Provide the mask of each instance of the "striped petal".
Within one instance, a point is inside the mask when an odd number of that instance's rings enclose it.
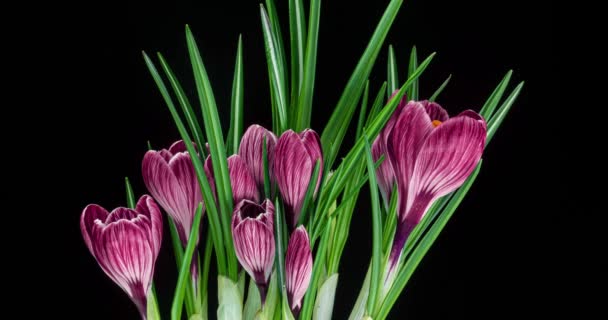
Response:
[[[303,298],[309,285],[311,276],[313,263],[309,237],[304,226],[299,226],[292,234],[289,241],[285,261],[286,288],[290,307],[296,318],[301,308]]]
[[[305,196],[315,164],[318,159],[322,161],[321,149],[318,136],[313,130],[306,130],[300,135],[290,129],[282,134],[277,143],[275,150],[275,156],[273,164],[274,168],[274,178],[279,188],[282,198],[286,207],[286,217],[288,225],[294,229],[299,217]],[[321,166],[318,179],[320,181],[322,170]]]
[[[259,203],[259,192],[254,178],[251,174],[247,165],[239,155],[233,155],[228,158],[228,166],[232,189],[233,199],[233,203],[236,204],[245,199],[252,200]]]
[[[389,158],[392,167],[394,171],[399,194],[398,211],[400,216],[403,217],[408,201],[407,195],[409,182],[411,178],[417,156],[422,145],[433,128],[431,120],[422,104],[417,102],[412,101],[407,104],[396,122],[394,127],[387,141],[387,149]]]
[[[486,124],[482,117],[472,111],[465,111],[458,116],[450,119],[437,127],[429,136],[421,148],[417,158],[410,185],[408,197],[414,198],[426,194],[431,195],[432,201],[453,191],[462,185],[466,179],[470,175],[481,158],[485,144],[486,132]],[[408,218],[418,222],[423,216],[412,216],[408,213]],[[411,204],[406,209],[411,209]]]
[[[247,129],[242,138],[239,147],[239,155],[245,162],[247,164],[259,190],[264,190],[263,145],[264,139],[266,139],[268,162],[270,176],[272,176],[272,165],[274,157],[274,149],[277,142],[277,138],[275,134],[261,126],[256,124],[254,124]]]
[[[446,110],[444,109],[438,104],[434,102],[430,102],[426,100],[420,102],[425,108],[425,109],[431,120],[437,120],[441,122],[446,122],[449,118],[449,116]]]

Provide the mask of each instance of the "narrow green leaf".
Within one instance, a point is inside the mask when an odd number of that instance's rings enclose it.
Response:
[[[393,92],[398,89],[399,84],[398,77],[398,69],[395,54],[392,45],[389,45],[388,57],[387,68],[387,81],[388,85],[387,92],[387,98],[390,98]]]
[[[231,279],[236,280],[237,274],[237,263],[231,235],[230,222],[233,207],[232,192],[228,170],[226,153],[221,125],[213,92],[195,39],[189,27],[186,25],[186,35],[189,54],[192,65],[204,122],[211,155],[217,197],[220,208],[220,219],[224,238],[223,242],[226,248],[228,272],[227,276]]]
[[[176,226],[172,219],[168,219],[173,250],[177,267],[178,273],[181,269],[182,262],[184,253],[181,241],[178,234]],[[193,314],[194,310],[193,299],[191,290],[186,290],[186,298],[184,301],[186,308],[188,316],[189,315]]]
[[[318,39],[321,0],[311,0],[310,5],[310,18],[308,28],[305,60],[301,91],[298,101],[297,116],[295,119],[295,128],[297,132],[304,130],[310,126],[314,89],[316,70]]]
[[[508,85],[512,75],[512,70],[509,70],[486,101],[481,109],[480,114],[485,119],[490,119],[493,114],[495,109],[500,101],[505,90]]]
[[[281,83],[283,92],[288,93],[288,81],[286,57],[281,29],[280,24],[278,12],[274,3],[274,0],[266,0],[266,6],[269,19],[272,30],[273,37],[275,41],[276,46],[275,46],[277,54],[280,64]]]
[[[134,193],[128,177],[125,177],[125,183],[127,199],[127,204],[129,208],[134,209],[136,205],[136,202]]]
[[[243,119],[244,97],[244,83],[243,66],[242,35],[239,35],[237,50],[232,88],[231,107],[231,118],[229,133],[227,141],[228,148],[231,154],[238,154],[239,145],[243,130]]]
[[[460,188],[435,222],[424,236],[419,244],[414,248],[412,253],[405,262],[404,266],[396,277],[392,287],[387,294],[377,314],[372,317],[375,319],[385,319],[388,313],[419,264],[422,259],[435,241],[469,190],[476,178],[479,172],[481,165],[481,161],[475,170]]]
[[[332,168],[332,167],[350,123],[360,96],[364,88],[365,82],[367,80],[391,25],[393,22],[404,0],[391,0],[378,25],[366,49],[358,63],[345,88],[343,93],[334,110],[321,136],[322,143],[325,159],[325,168]],[[376,136],[370,135],[370,139]]]
[[[493,136],[498,128],[499,127],[509,111],[511,107],[519,95],[523,87],[524,83],[522,80],[518,85],[507,98],[496,113],[490,120],[488,124],[486,143],[486,146],[490,142]]]
[[[408,70],[408,77],[410,77],[414,73],[418,66],[418,63],[416,46],[413,46],[412,50],[411,51]],[[407,95],[408,100],[418,100],[419,96],[418,89],[419,85],[419,81],[420,80],[416,79],[409,88],[409,92],[408,90]]]
[[[275,236],[276,256],[275,265],[278,272],[278,280],[279,288],[284,288],[285,281],[284,250],[283,240],[285,231],[283,220],[283,212],[282,203],[279,202],[279,197],[276,197],[274,202],[275,206]]]
[[[377,294],[379,286],[382,280],[381,264],[382,248],[382,237],[381,214],[381,210],[376,179],[376,172],[372,156],[371,147],[368,138],[364,135],[366,149],[366,153],[368,176],[370,188],[372,209],[372,260],[371,275],[370,290],[367,303],[367,310],[368,314],[373,314],[376,303]]]
[[[209,229],[212,234],[214,245],[217,255],[218,272],[222,274],[226,272],[226,255],[221,241],[222,235],[222,231],[217,208],[215,204],[214,197],[210,187],[201,161],[199,157],[191,157],[203,196],[210,225]],[[143,56],[146,64],[170,112],[182,139],[185,144],[189,154],[194,155],[196,151],[189,135],[181,119],[165,85],[158,71],[149,57],[143,51]]]
[[[445,88],[451,79],[452,75],[450,74],[447,78],[433,94],[429,99],[429,101],[434,102],[439,95]]]
[[[301,86],[303,82],[304,70],[305,46],[304,42],[306,38],[306,19],[302,0],[289,0],[289,11],[290,33],[291,65],[291,106],[297,106],[298,104],[297,100],[299,96]]]
[[[202,267],[202,273],[200,291],[199,293],[202,298],[203,305],[202,306],[202,314],[207,320],[208,314],[208,285],[210,266],[211,258],[213,250],[211,234],[208,232],[206,237]]]
[[[178,277],[174,298],[171,310],[171,316],[172,320],[181,320],[182,305],[186,287],[190,273],[190,268],[192,257],[198,241],[199,232],[203,206],[200,202],[196,211],[190,233],[188,244],[186,247],[181,265],[180,273]]]
[[[368,126],[373,119],[375,119],[378,113],[384,105],[384,94],[383,94],[387,87],[387,82],[385,81],[379,90],[372,104],[372,107],[369,114],[366,119],[365,126]]]
[[[355,136],[357,140],[361,135],[363,128],[363,126],[365,122],[369,96],[369,80],[367,80],[366,83],[364,91],[359,114],[359,118],[357,124],[356,134]]]
[[[204,150],[205,143],[205,139],[196,116],[186,95],[181,85],[167,62],[164,58],[161,53],[157,53],[161,66],[171,85],[175,95],[177,98],[188,124],[196,142],[199,150]]]
[[[276,110],[279,122],[279,130],[277,134],[281,133],[288,127],[287,100],[286,93],[283,86],[284,82],[284,75],[281,70],[284,70],[281,60],[278,53],[277,41],[273,33],[273,29],[267,13],[262,4],[260,4],[260,10],[262,22],[267,61],[269,68],[269,77],[271,80],[272,89],[271,93],[274,98],[276,106]]]
[[[314,192],[316,188],[318,177],[319,172],[321,163],[319,159],[316,162],[316,163],[309,181],[309,184],[306,191],[303,204],[301,209],[301,213],[298,220],[297,224],[302,226],[302,224],[310,226],[310,225],[305,223],[307,218],[308,218],[308,214],[309,208],[314,200],[313,199]]]
[[[266,136],[264,136],[263,143],[263,161],[264,183],[264,189],[265,197],[269,199],[271,198],[271,183],[269,171],[269,164],[267,150],[268,152],[267,145],[267,141]]]
[[[147,144],[148,150],[153,150],[152,147],[151,143],[148,139]]]

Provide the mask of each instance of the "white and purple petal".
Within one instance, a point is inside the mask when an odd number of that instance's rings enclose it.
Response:
[[[303,225],[294,230],[290,238],[288,245],[285,261],[286,289],[290,308],[296,317],[302,307],[302,300],[309,286],[312,270],[313,263],[309,237]]]
[[[245,162],[247,164],[259,190],[264,190],[264,175],[263,152],[264,139],[266,139],[268,166],[269,173],[272,178],[273,173],[272,172],[273,168],[272,165],[274,157],[274,149],[277,142],[277,137],[270,131],[259,125],[255,124],[249,127],[245,132],[241,140],[239,147],[239,155]]]

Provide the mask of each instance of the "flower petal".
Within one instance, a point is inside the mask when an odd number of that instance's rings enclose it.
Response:
[[[272,176],[272,165],[274,157],[274,149],[277,142],[277,137],[270,131],[259,125],[254,124],[247,129],[242,138],[239,147],[239,155],[245,162],[248,166],[252,175],[255,180],[259,190],[264,190],[264,184],[263,145],[264,138],[266,138],[269,172],[270,176]]]
[[[408,197],[414,199],[423,195],[431,195],[432,201],[453,191],[462,185],[466,178],[470,175],[481,158],[485,143],[486,133],[486,125],[484,120],[478,115],[470,111],[466,111],[458,116],[450,119],[439,126],[431,133],[421,148],[417,159],[410,184]],[[418,212],[415,217],[408,216],[408,220],[419,221],[426,210],[410,210],[414,201],[408,204],[407,210]]]
[[[286,217],[288,225],[292,228],[294,228],[298,220],[312,172],[314,163],[307,148],[302,141],[297,133],[291,130],[286,130],[278,140],[275,150],[274,169],[274,177],[281,193],[286,209]]]
[[[323,170],[323,158],[320,138],[315,131],[310,129],[306,129],[301,133],[299,135],[312,161],[313,167],[313,171],[317,160],[320,160],[320,164],[316,187],[315,188],[315,195],[319,188],[322,176]]]
[[[258,285],[262,285],[267,284],[271,273],[274,260],[275,248],[274,235],[273,230],[261,221],[249,218],[246,218],[233,229],[233,238],[236,254],[239,261],[243,267]]]
[[[232,187],[233,203],[238,203],[244,199],[248,199],[259,203],[259,194],[256,183],[247,166],[243,160],[239,155],[233,155],[228,158],[228,166],[231,184]]]
[[[152,248],[155,255],[158,255],[161,246],[162,240],[162,217],[161,212],[159,208],[153,198],[147,195],[144,195],[138,200],[135,211],[136,210],[138,214],[146,216],[150,220],[151,244]]]
[[[169,163],[158,153],[154,151],[148,151],[144,157],[142,165],[142,172],[144,183],[151,194],[165,210],[174,221],[178,230],[182,243],[187,243],[187,239],[191,226],[194,213],[191,209],[192,204],[195,200],[188,200],[188,193],[183,188],[172,168],[173,167],[178,169],[182,165],[187,165],[183,162],[189,161],[189,156],[186,160],[183,153],[176,155]],[[185,175],[180,173],[182,178]]]
[[[438,104],[434,102],[430,102],[426,100],[420,102],[424,106],[427,113],[432,121],[437,120],[443,122],[447,121],[449,118],[449,116],[446,110],[444,109]]]
[[[91,232],[93,227],[94,227],[95,221],[99,221],[104,222],[107,218],[109,214],[107,210],[100,206],[95,204],[90,204],[85,207],[82,213],[80,223],[81,232],[83,236],[86,245],[91,253],[94,255],[92,244]]]
[[[407,193],[408,187],[417,156],[422,145],[426,138],[433,128],[431,121],[422,104],[417,102],[411,101],[404,109],[394,126],[387,141],[387,148],[389,159],[394,171],[399,193],[398,211],[401,217],[404,213],[408,202]]]
[[[285,261],[286,288],[290,307],[292,311],[298,312],[301,307],[302,300],[308,288],[310,281],[313,263],[309,237],[304,226],[299,226],[292,234],[289,241]]]
[[[156,257],[152,249],[148,231],[132,222],[127,220],[119,220],[104,228],[98,225],[93,231],[94,236],[93,245],[96,259],[106,274],[126,292],[137,306],[141,314],[145,314],[147,294],[151,286]]]

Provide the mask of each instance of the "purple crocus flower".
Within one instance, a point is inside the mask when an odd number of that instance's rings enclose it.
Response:
[[[278,186],[284,203],[286,208],[286,217],[288,225],[291,229],[295,228],[300,215],[306,192],[317,160],[320,160],[320,168],[314,195],[319,188],[323,170],[323,158],[320,140],[316,132],[310,129],[307,129],[298,134],[291,130],[284,132],[278,140],[275,150],[273,165],[274,167],[273,175]]]
[[[275,209],[273,204],[268,198],[260,205],[245,198],[235,206],[231,224],[232,234],[236,255],[240,263],[255,282],[258,287],[263,304],[264,303],[274,260],[275,251],[274,230],[274,213]]]
[[[233,155],[227,158],[230,181],[232,190],[233,202],[234,206],[244,199],[251,200],[257,203],[260,199],[259,193],[253,176],[252,176],[248,166],[239,155]],[[215,182],[211,156],[208,156],[205,162],[205,171],[210,183],[212,189],[215,194],[216,191]]]
[[[400,114],[386,138],[386,150],[393,170],[399,196],[398,203],[398,220],[396,233],[390,255],[391,269],[397,264],[404,245],[410,233],[421,220],[434,201],[460,187],[476,166],[480,159],[484,148],[486,133],[486,122],[478,113],[468,110],[452,118],[448,118],[447,112],[437,104],[425,101],[419,102],[411,101],[399,110]]]
[[[292,234],[289,241],[285,261],[286,289],[290,308],[296,320],[302,305],[302,301],[310,282],[313,263],[309,237],[304,226],[299,226]]]
[[[147,299],[151,286],[153,278],[155,263],[160,249],[162,237],[162,219],[160,210],[154,201],[150,196],[144,195],[139,200],[135,209],[117,208],[110,213],[99,205],[91,204],[84,209],[81,216],[80,227],[85,243],[89,250],[105,273],[127,293],[138,309],[143,320],[147,318]]]
[[[203,202],[200,188],[190,156],[186,150],[184,142],[180,140],[172,145],[169,150],[163,149],[159,151],[149,151],[145,154],[142,165],[142,173],[144,182],[148,190],[175,223],[182,244],[186,247],[194,216],[199,203]]]
[[[277,142],[277,138],[275,134],[256,123],[248,128],[241,139],[239,147],[239,155],[248,166],[252,175],[255,180],[257,187],[260,192],[264,189],[264,176],[263,153],[263,147],[264,139],[266,139],[268,166],[269,173],[272,178],[273,174],[273,169],[272,165],[274,157],[274,150]]]

